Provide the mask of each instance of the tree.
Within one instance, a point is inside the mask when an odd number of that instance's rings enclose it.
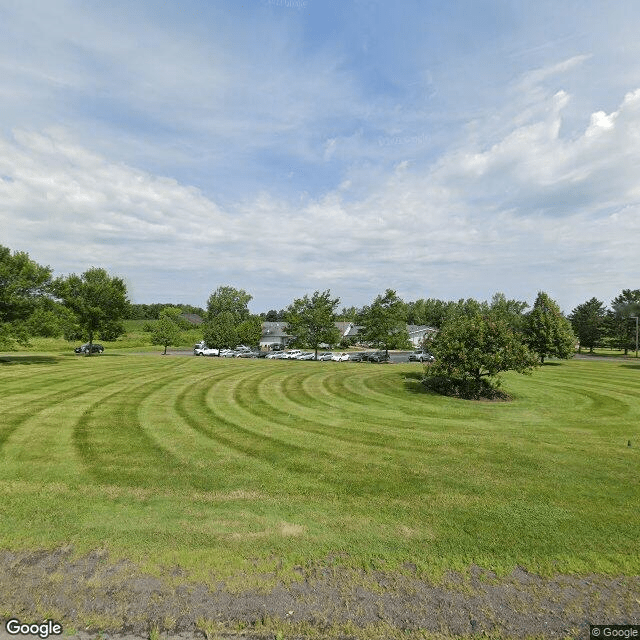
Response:
[[[179,308],[171,307],[166,307],[161,313],[153,328],[151,336],[152,344],[156,344],[164,346],[164,350],[163,355],[166,355],[168,346],[175,346],[179,344],[181,337],[180,315],[183,311]]]
[[[640,289],[633,290],[629,289],[624,289],[611,303],[612,310],[607,314],[606,325],[607,334],[613,346],[624,350],[625,355],[628,355],[628,351],[635,348],[635,321],[631,319],[631,316],[640,316]]]
[[[340,301],[338,297],[331,299],[330,290],[322,292],[315,291],[311,298],[307,295],[300,299],[296,299],[288,308],[286,313],[287,331],[296,337],[296,344],[305,345],[314,349],[316,360],[319,345],[323,343],[334,344],[339,338],[339,332],[335,325],[336,315],[336,308]]]
[[[491,312],[504,319],[516,330],[522,330],[524,324],[525,316],[524,311],[529,306],[527,302],[513,299],[507,299],[503,293],[495,293],[489,306]]]
[[[220,349],[224,348],[233,349],[240,343],[237,327],[238,327],[235,315],[230,311],[221,311],[212,321],[208,321],[204,324],[203,333],[203,337],[206,344],[210,347]]]
[[[25,346],[29,344],[30,327],[28,321],[41,299],[49,294],[51,283],[51,268],[40,265],[30,259],[27,253],[21,252],[11,253],[10,249],[0,245],[0,348],[7,350],[15,349],[17,344]]]
[[[26,324],[29,335],[43,337],[59,337],[65,334],[75,323],[75,318],[72,312],[60,303],[47,296],[41,296],[37,300]]]
[[[72,274],[66,278],[58,278],[54,284],[55,293],[74,314],[79,327],[88,339],[89,345],[88,354],[92,353],[91,345],[96,334],[114,339],[124,330],[119,321],[125,316],[129,304],[125,282],[120,277],[111,277],[105,269],[93,267],[85,272],[80,276]]]
[[[419,299],[414,302],[407,303],[407,322],[411,324],[420,325],[427,325],[436,328],[440,328],[444,322],[452,303],[436,299]]]
[[[579,305],[573,309],[569,317],[572,327],[579,341],[579,347],[578,352],[580,353],[583,346],[588,348],[591,354],[595,346],[599,343],[603,330],[606,313],[603,302],[599,301],[594,296],[592,299]]]
[[[207,317],[203,327],[203,335],[205,342],[209,347],[218,348],[235,348],[240,342],[238,330],[241,323],[250,319],[248,304],[253,297],[245,291],[228,286],[220,286],[210,295],[207,305]]]
[[[406,324],[407,306],[397,295],[395,291],[387,289],[384,295],[379,295],[370,306],[365,306],[360,315],[359,322],[362,326],[359,335],[360,340],[378,348],[384,348],[387,353],[390,348],[406,348],[410,346],[409,338]]]
[[[531,312],[526,316],[524,327],[525,341],[531,350],[539,355],[540,363],[544,363],[545,358],[550,356],[565,359],[570,358],[574,351],[576,339],[573,333],[571,324],[562,314],[556,302],[543,292],[539,292]]]
[[[252,296],[242,289],[238,289],[228,286],[220,286],[210,296],[207,303],[207,320],[212,321],[219,315],[224,312],[228,312],[234,315],[238,323],[248,318],[250,314],[248,308],[248,304],[251,300]]]
[[[251,315],[250,317],[239,324],[237,328],[237,331],[239,342],[251,346],[259,345],[262,334],[262,323],[260,317],[256,315]]]
[[[513,370],[523,374],[530,374],[539,363],[537,356],[531,352],[523,342],[521,334],[511,326],[510,321],[495,311],[486,313],[458,314],[450,317],[430,341],[429,348],[436,360],[425,368],[426,380],[439,391],[448,394],[474,398],[492,395],[499,384],[499,374],[505,371]]]

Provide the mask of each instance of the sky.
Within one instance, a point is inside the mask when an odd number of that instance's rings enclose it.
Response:
[[[133,303],[169,302],[205,306],[209,295],[221,285],[246,289],[254,312],[283,308],[301,296],[328,289],[346,306],[363,306],[391,287],[406,301],[424,298],[487,300],[496,292],[532,303],[539,291],[546,291],[566,312],[594,296],[608,304],[624,288],[640,288],[640,4],[635,0],[397,0],[153,0],[0,0],[0,243],[54,269],[55,274],[80,273],[95,265],[125,279]]]

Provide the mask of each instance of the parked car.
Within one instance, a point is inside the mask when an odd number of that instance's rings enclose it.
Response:
[[[316,355],[312,352],[304,352],[297,357],[298,360],[314,360]]]
[[[76,353],[89,353],[89,342],[75,348],[74,351]],[[91,345],[91,353],[103,353],[104,349],[103,345],[95,343]]]
[[[260,357],[258,353],[250,350],[244,351],[245,350],[241,351],[236,351],[235,356],[237,358],[255,358]]]
[[[219,349],[205,347],[205,348],[201,350],[199,355],[206,356],[210,357],[219,356]]]
[[[364,354],[360,352],[349,353],[349,361],[360,362],[364,361],[363,360],[363,356]]]
[[[231,349],[224,349],[220,350],[219,355],[220,357],[229,358],[235,357],[236,353],[236,351]]]
[[[423,350],[417,350],[409,355],[409,361],[429,362],[433,362],[435,359],[433,355]]]
[[[332,355],[332,361],[348,361],[349,359],[349,354],[345,352],[341,352],[343,353],[337,353]]]
[[[269,352],[265,357],[265,358],[270,359],[282,359],[286,358],[284,352],[280,351],[277,351],[273,352]]]
[[[298,356],[302,354],[302,351],[298,349],[293,349],[295,350],[291,350],[284,353],[284,358],[287,359],[297,359]]]
[[[368,358],[367,358],[369,362],[375,362],[379,363],[384,362],[389,362],[389,357],[387,353],[383,351],[376,351],[368,353]]]
[[[325,361],[332,360],[333,354],[332,352],[324,352],[319,354],[317,359],[320,361]]]

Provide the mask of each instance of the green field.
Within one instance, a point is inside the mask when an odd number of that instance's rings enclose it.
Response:
[[[280,579],[294,578],[293,567],[339,563],[347,567],[401,570],[405,561],[415,564],[420,575],[437,576],[449,569],[464,571],[473,563],[505,575],[518,565],[538,574],[575,573],[640,574],[640,366],[632,361],[573,361],[547,364],[531,377],[506,376],[504,384],[515,400],[508,403],[467,402],[422,392],[419,364],[384,365],[105,354],[101,356],[7,355],[0,364],[0,548],[18,550],[72,546],[79,554],[98,547],[158,574],[177,564],[204,580],[235,576],[239,586],[252,583],[262,571],[275,568]]]

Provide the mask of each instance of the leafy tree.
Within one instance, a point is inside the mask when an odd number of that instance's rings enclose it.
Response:
[[[10,249],[0,245],[0,348],[6,350],[15,349],[17,344],[25,346],[29,344],[28,339],[33,326],[28,323],[29,318],[38,306],[40,300],[49,293],[51,284],[51,269],[40,265],[30,259],[27,253],[21,252],[11,253]]]
[[[318,346],[323,343],[334,344],[339,338],[339,332],[335,325],[336,315],[336,308],[339,303],[339,298],[331,298],[330,290],[322,292],[315,291],[311,298],[307,295],[300,299],[296,299],[287,309],[286,320],[288,327],[287,331],[296,337],[295,343],[308,346],[314,349],[317,359]]]
[[[362,326],[359,335],[360,340],[378,348],[384,348],[387,353],[390,348],[408,348],[410,345],[408,333],[406,326],[407,306],[397,295],[395,291],[387,289],[384,295],[379,295],[370,306],[365,306],[360,315],[359,322]]]
[[[504,319],[516,330],[522,330],[524,323],[525,317],[524,310],[528,307],[528,303],[524,301],[520,301],[512,299],[507,299],[503,293],[495,293],[488,308],[492,313]]]
[[[256,315],[251,315],[249,318],[241,322],[237,327],[237,331],[239,342],[246,345],[255,346],[259,344],[262,336],[262,323],[260,317]]]
[[[635,348],[635,320],[631,320],[631,316],[640,316],[640,289],[633,290],[629,289],[624,289],[611,303],[612,310],[607,314],[606,325],[606,331],[612,345],[617,348],[624,349],[625,355],[628,355],[628,351]]]
[[[77,324],[87,338],[90,346],[88,353],[92,354],[91,345],[96,334],[107,335],[113,340],[124,330],[119,321],[127,312],[129,302],[127,298],[126,284],[120,277],[111,277],[105,269],[93,267],[85,272],[80,276],[72,274],[66,278],[58,278],[54,284],[56,294],[73,313]]]
[[[37,299],[35,306],[26,323],[29,335],[43,337],[59,337],[65,334],[75,323],[75,318],[72,312],[60,303],[48,297],[43,296]]]
[[[428,383],[442,393],[467,397],[491,396],[500,383],[499,374],[505,371],[513,370],[523,374],[529,374],[539,364],[537,356],[531,352],[523,342],[521,334],[511,326],[509,320],[496,311],[486,313],[478,312],[471,314],[458,314],[450,317],[430,341],[429,348],[436,360],[425,368]]]
[[[151,336],[152,344],[156,344],[164,346],[164,350],[163,355],[166,355],[168,345],[177,346],[181,339],[181,320],[180,315],[182,312],[180,308],[170,307],[166,307],[161,313],[153,328]]]
[[[429,299],[419,299],[414,302],[407,303],[407,322],[411,324],[420,325],[425,325],[440,329],[448,314],[450,307],[453,303],[431,298]]]
[[[208,346],[216,348],[235,348],[241,341],[238,331],[240,324],[250,319],[248,304],[253,297],[241,289],[236,289],[229,286],[220,286],[210,295],[207,305],[207,317],[203,327],[203,337]],[[246,325],[243,330],[247,329]]]
[[[238,323],[248,318],[250,314],[248,308],[248,304],[251,300],[252,296],[242,289],[238,289],[228,286],[220,286],[210,296],[207,303],[207,320],[212,321],[219,315],[224,312],[229,312],[235,317]]]
[[[278,311],[274,310],[270,310],[265,314],[260,314],[262,318],[266,321],[273,322],[277,322],[284,321],[286,313],[286,310],[282,309]]]
[[[569,316],[570,321],[574,331],[579,341],[579,347],[578,352],[580,353],[583,346],[589,348],[590,353],[593,353],[594,347],[598,344],[603,331],[606,312],[603,302],[599,301],[594,297],[588,301],[581,304],[574,308]]]
[[[347,322],[356,322],[359,314],[361,310],[354,306],[349,307],[343,307],[340,313],[336,317],[337,320]]]
[[[238,326],[234,313],[230,311],[223,311],[216,315],[214,321],[209,321],[204,324],[203,333],[203,337],[206,344],[210,347],[220,349],[224,348],[233,349],[238,345],[240,341],[237,328]]]
[[[539,292],[531,312],[526,317],[524,325],[525,340],[530,349],[539,356],[541,363],[549,356],[567,359],[573,354],[576,340],[570,322],[562,314],[556,302],[543,292]]]

